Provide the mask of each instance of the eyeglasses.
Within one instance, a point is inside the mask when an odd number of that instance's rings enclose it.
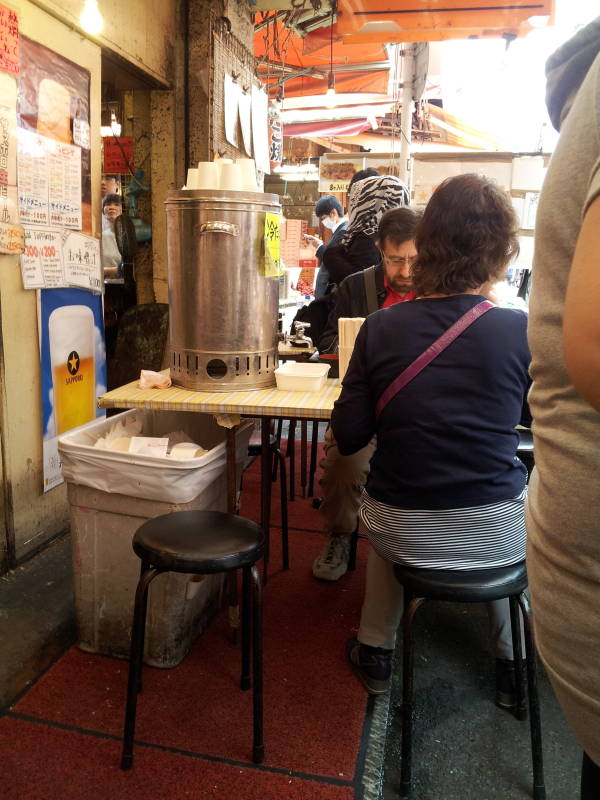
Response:
[[[392,264],[401,264],[411,266],[416,262],[418,256],[406,257],[389,257],[384,253],[382,253],[383,258],[387,263]]]

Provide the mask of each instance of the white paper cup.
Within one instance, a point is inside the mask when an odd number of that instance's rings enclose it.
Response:
[[[242,186],[244,190],[258,192],[258,188],[256,174],[255,160],[250,158],[245,158],[236,160],[236,164],[240,167],[242,180]]]
[[[242,184],[241,168],[236,164],[230,163],[232,164],[225,163],[220,168],[220,180],[219,187],[221,190],[234,191],[240,191]]]
[[[197,172],[197,184],[196,188],[201,190],[208,189],[215,189],[219,187],[219,171],[217,163],[213,162],[201,162],[198,163]]]
[[[182,460],[189,460],[203,456],[207,451],[193,442],[184,442],[174,445],[169,454],[171,458]]]
[[[186,186],[188,190],[192,190],[197,189],[198,170],[194,168],[188,168],[187,173]]]

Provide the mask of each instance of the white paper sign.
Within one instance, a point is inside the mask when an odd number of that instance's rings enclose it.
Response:
[[[25,230],[25,250],[21,257],[21,268],[24,289],[75,287],[98,293],[102,291],[102,275],[99,240],[80,233],[57,229],[28,226]]]
[[[129,452],[135,454],[147,455],[157,457],[166,457],[169,442],[169,438],[153,437],[139,437],[133,436],[130,443]]]
[[[238,100],[238,106],[240,123],[242,134],[243,146],[246,153],[249,157],[252,157],[252,115],[251,96],[248,92],[241,91]]]
[[[253,85],[251,98],[252,116],[252,134],[254,150],[254,156],[257,169],[263,173],[270,174],[270,162],[268,138],[268,98],[266,93]]]
[[[0,184],[16,187],[16,113],[17,91],[15,79],[10,75],[0,72]]]
[[[81,191],[81,151],[79,147],[56,141],[27,130],[19,128],[17,133],[18,149],[18,192],[21,221],[25,224],[44,225],[55,225],[80,230],[82,226]]]
[[[101,266],[100,245],[98,239],[80,233],[69,232],[62,247],[65,281],[67,285],[87,289],[98,293],[102,291],[103,276]]]
[[[225,135],[226,140],[235,147],[238,147],[237,132],[238,110],[238,105],[241,88],[227,72],[224,77],[224,113]]]
[[[61,232],[56,230],[25,227],[25,250],[21,257],[21,265],[24,289],[42,288],[57,288],[65,285],[62,261]]]

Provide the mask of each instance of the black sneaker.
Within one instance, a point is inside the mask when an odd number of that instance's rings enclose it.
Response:
[[[351,637],[346,644],[346,655],[352,669],[368,692],[375,695],[387,692],[391,686],[392,650],[360,644],[356,637]]]
[[[496,659],[496,695],[495,699],[496,705],[500,708],[508,710],[514,710],[517,705],[516,676],[514,660],[502,659]],[[526,661],[523,659],[523,679],[525,682]]]

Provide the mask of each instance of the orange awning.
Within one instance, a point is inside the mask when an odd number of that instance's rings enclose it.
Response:
[[[554,0],[488,0],[484,3],[479,0],[338,0],[338,14],[337,31],[345,43],[358,43],[432,41],[451,39],[514,37],[526,35],[532,28],[528,21],[531,17],[551,17],[554,9]]]

